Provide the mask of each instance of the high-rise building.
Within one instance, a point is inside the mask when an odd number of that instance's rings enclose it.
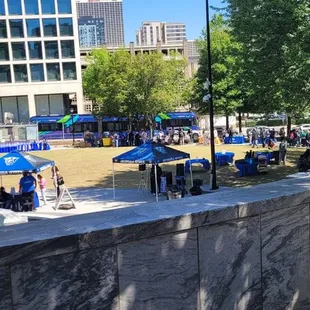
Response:
[[[86,17],[82,17],[78,19],[79,27],[79,32],[80,48],[95,47],[99,47],[104,45],[105,44],[104,35],[104,23],[103,19],[92,18]]]
[[[136,41],[137,45],[156,45],[157,42],[161,42],[162,40],[161,32],[162,24],[163,23],[159,22],[153,21],[155,22],[143,22],[141,28],[137,31],[136,35]]]
[[[183,23],[163,23],[162,30],[162,34],[163,42],[166,44],[174,44],[182,42],[186,39],[186,25]]]
[[[92,47],[101,46],[103,41],[105,45],[115,47],[121,46],[125,45],[124,34],[123,11],[122,0],[76,0],[78,17],[79,19],[88,20],[87,26],[89,26],[92,19],[103,21],[103,32],[100,27],[96,27],[96,32],[94,27],[86,31],[85,27],[86,25],[80,22],[79,23],[80,33],[81,31],[84,33],[83,38],[83,43],[80,39],[81,47],[86,41],[91,43],[94,39],[86,39],[84,35],[88,33],[90,37],[94,37],[94,32],[97,34],[95,35],[97,42]]]
[[[78,112],[83,110],[83,96],[81,74],[81,67],[78,42],[78,29],[75,0],[0,0],[0,122],[3,122],[5,112],[13,113],[13,122],[29,122],[29,116],[69,113],[75,98]]]
[[[152,22],[143,22],[139,30],[136,31],[136,44],[141,46],[146,45],[155,45],[159,42],[166,44],[175,44],[182,43],[186,38],[186,25],[183,23],[171,23],[154,21]]]

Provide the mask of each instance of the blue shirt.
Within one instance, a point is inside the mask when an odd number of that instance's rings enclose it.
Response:
[[[35,190],[35,186],[36,180],[33,176],[25,176],[20,179],[20,184],[22,191],[22,193],[26,193],[33,192]]]

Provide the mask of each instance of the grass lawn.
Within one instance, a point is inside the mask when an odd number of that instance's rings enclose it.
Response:
[[[128,148],[88,148],[86,149],[68,149],[34,153],[33,154],[50,159],[54,160],[59,168],[63,176],[67,186],[71,188],[82,187],[112,187],[112,158],[130,149]],[[282,179],[289,175],[297,172],[296,165],[297,159],[306,149],[289,149],[287,166],[271,166],[268,174],[264,175],[251,176],[239,178],[235,167],[218,167],[218,182],[219,186],[240,187],[270,182]],[[116,186],[119,188],[137,188],[140,180],[140,174],[138,170],[138,165],[115,164],[116,176]],[[190,153],[192,158],[206,158],[210,160],[210,147],[202,146],[191,146],[175,147],[178,149]],[[251,149],[249,146],[228,146],[224,145],[217,147],[217,151],[231,151],[235,153],[235,159],[240,159],[244,158],[245,152]],[[3,176],[3,184],[8,191],[12,187],[18,187],[18,183],[20,176]],[[210,174],[202,170],[202,168],[193,166],[194,178],[200,178],[204,180],[205,184],[209,184]],[[161,165],[163,171],[175,171],[176,161],[169,164]],[[42,173],[46,178],[48,182],[48,187],[52,188],[51,172],[48,170]]]

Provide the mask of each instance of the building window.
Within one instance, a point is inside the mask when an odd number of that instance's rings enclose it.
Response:
[[[12,46],[13,60],[24,60],[26,59],[25,44],[24,42],[16,42],[12,43]]]
[[[59,58],[58,43],[57,41],[46,41],[45,44],[45,54],[47,59],[57,59]]]
[[[72,40],[68,41],[61,41],[61,46],[62,58],[75,58],[74,41]]]
[[[22,15],[22,13],[21,0],[7,0],[8,6],[9,15]]]
[[[39,19],[28,19],[26,20],[27,30],[27,36],[30,37],[40,37],[41,35],[40,27],[40,23]]]
[[[6,20],[0,20],[0,38],[7,38],[7,31],[6,24]]]
[[[11,75],[10,66],[8,65],[1,65],[0,68],[0,83],[11,83]]]
[[[29,42],[28,41],[29,58],[32,59],[42,59],[42,49],[41,42],[33,41]]]
[[[24,82],[28,82],[28,76],[27,69],[27,65],[14,65],[15,82],[17,83]]]
[[[21,19],[18,19],[14,20],[10,20],[10,24],[11,36],[13,38],[23,38],[24,36],[23,25],[23,21]]]
[[[43,23],[44,35],[46,37],[55,37],[57,36],[56,19],[52,18],[50,19],[43,19]]]
[[[58,13],[61,14],[71,14],[72,12],[71,4],[71,0],[57,0],[58,8]]]
[[[73,61],[73,63],[69,62],[71,63],[63,63],[63,70],[64,80],[75,80],[77,79],[76,72],[76,65]]]
[[[60,115],[64,114],[64,99],[62,94],[58,94],[60,95],[35,95],[36,113],[37,115],[41,115],[60,114]]]
[[[55,5],[54,0],[41,0],[42,15],[43,14],[55,14]]]
[[[0,43],[0,61],[9,61],[9,54],[8,47],[8,43]]]
[[[17,97],[18,111],[19,120],[18,121],[22,123],[28,123],[29,121],[29,112],[28,97],[26,96],[20,96],[22,97]]]
[[[47,77],[48,81],[60,81],[60,68],[59,63],[48,63],[46,64],[47,72]]]
[[[2,97],[1,104],[2,102],[2,108],[3,114],[8,113],[14,114],[13,115],[13,122],[18,122],[18,113],[17,102],[17,98],[15,97]]]
[[[37,15],[39,14],[38,1],[39,0],[24,0],[25,9],[25,13],[28,15]]]
[[[0,0],[0,15],[5,15],[5,11],[4,0]]]
[[[60,36],[73,36],[73,27],[72,18],[59,18],[59,24],[60,32]]]
[[[32,64],[30,65],[31,75],[31,81],[34,82],[43,82],[45,80],[44,77],[44,73],[43,64]]]

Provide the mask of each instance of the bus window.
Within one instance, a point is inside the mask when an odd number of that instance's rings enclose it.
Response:
[[[79,133],[82,132],[83,132],[82,129],[82,124],[80,123],[75,123],[74,126],[70,126],[71,128],[71,133],[72,131],[72,127],[74,127],[74,131]]]
[[[38,126],[38,130],[41,131],[50,131],[50,125],[48,124],[40,124],[39,122]]]
[[[62,131],[62,124],[58,123],[53,123],[55,124],[50,124],[50,131]]]

